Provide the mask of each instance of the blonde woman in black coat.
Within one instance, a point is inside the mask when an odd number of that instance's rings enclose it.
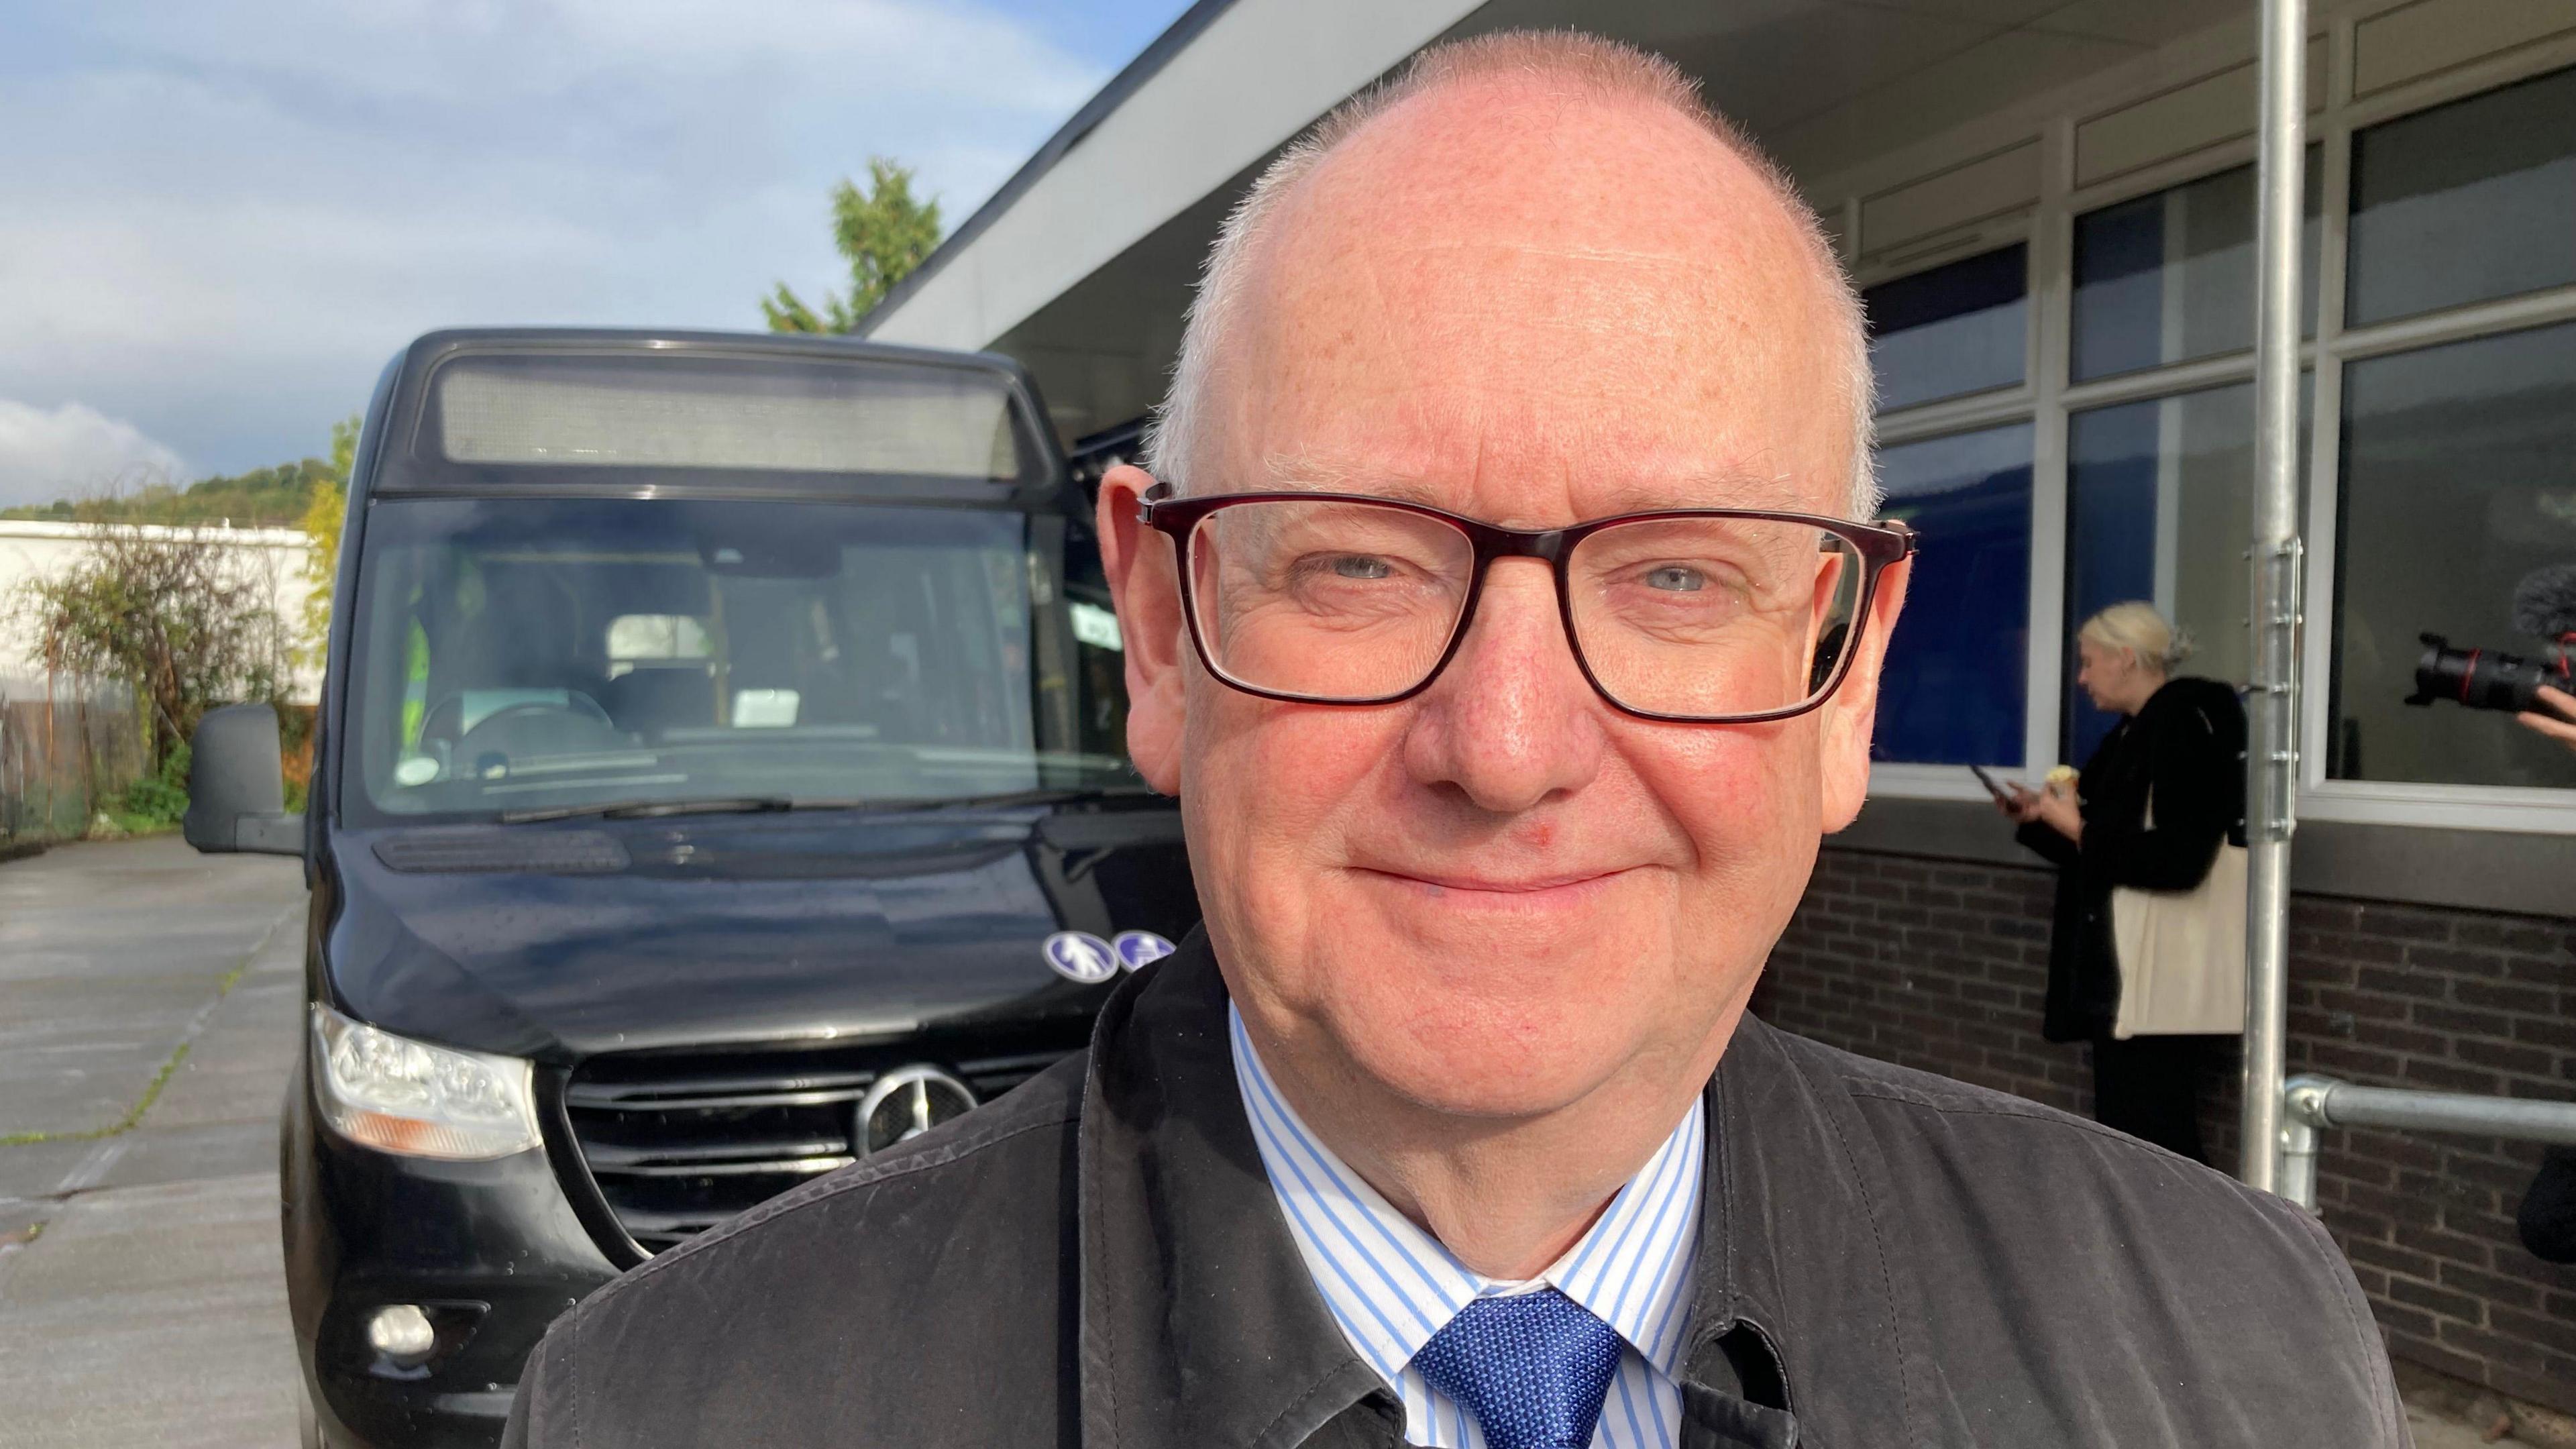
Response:
[[[2234,688],[2220,681],[2172,675],[2190,647],[2151,605],[2135,601],[2112,605],[2086,622],[2078,633],[2079,680],[2097,707],[2123,716],[2073,781],[2056,776],[2042,792],[2019,787],[2001,808],[2021,824],[2017,839],[2060,868],[2043,1033],[2050,1041],[2091,1041],[2098,1121],[2204,1162],[2195,1090],[2213,1039],[2201,1036],[2111,1035],[2120,1000],[2120,971],[2113,944],[2111,894],[2116,887],[2180,892],[2200,886],[2224,842],[2243,844],[2245,717]]]

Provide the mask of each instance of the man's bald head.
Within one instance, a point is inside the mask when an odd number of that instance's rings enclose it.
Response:
[[[1211,480],[1246,385],[1263,386],[1276,346],[1330,346],[1352,323],[1328,318],[1279,338],[1280,303],[1311,294],[1313,278],[1369,263],[1348,253],[1337,228],[1433,253],[1457,248],[1457,267],[1489,266],[1518,236],[1521,252],[1460,305],[1481,308],[1529,296],[1529,343],[1546,347],[1550,327],[1605,337],[1667,325],[1698,327],[1697,352],[1732,347],[1736,368],[1753,361],[1816,375],[1815,403],[1848,423],[1848,492],[1814,500],[1855,517],[1871,517],[1877,504],[1870,454],[1872,384],[1859,304],[1815,218],[1780,171],[1732,125],[1703,105],[1692,82],[1668,61],[1617,43],[1569,33],[1505,32],[1423,51],[1399,77],[1346,102],[1289,147],[1259,178],[1220,231],[1189,319],[1170,394],[1148,441],[1149,468],[1185,491],[1266,487],[1284,469],[1271,457],[1264,477]],[[1641,276],[1607,304],[1596,292],[1577,315],[1545,317],[1549,248],[1569,271],[1623,264]],[[1385,307],[1439,306],[1420,289],[1400,288]],[[1322,458],[1292,465],[1314,483],[1336,466]],[[1461,341],[1490,352],[1493,329],[1461,329]],[[1597,143],[1590,154],[1568,154],[1567,134]],[[1681,378],[1671,405],[1699,403]],[[1676,369],[1692,369],[1691,347],[1667,358]],[[1758,314],[1733,303],[1758,297]]]

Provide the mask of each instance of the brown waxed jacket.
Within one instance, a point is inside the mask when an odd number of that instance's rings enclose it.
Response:
[[[1203,934],[1113,995],[1089,1050],[985,1108],[775,1200],[633,1270],[559,1321],[530,1362],[504,1440],[507,1449],[1054,1445],[1069,1449],[1357,1449],[1401,1442],[1395,1400],[1349,1348],[1312,1286],[1265,1177],[1230,1070],[1222,982]],[[2317,1222],[2288,1203],[2097,1125],[2014,1098],[1836,1052],[1746,1019],[1708,1087],[1709,1143],[1696,1293],[1681,1377],[1686,1448],[2107,1445],[2242,1449],[2401,1449],[2408,1441],[2382,1346],[2352,1275]]]

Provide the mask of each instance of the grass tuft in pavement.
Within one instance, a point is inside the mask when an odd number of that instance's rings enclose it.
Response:
[[[191,1042],[182,1041],[158,1070],[141,1095],[118,1122],[104,1127],[70,1131],[33,1130],[0,1135],[0,1147],[52,1142],[95,1141],[118,1136],[137,1127],[189,1053]],[[247,972],[251,960],[246,958],[218,980],[214,998],[217,1002],[223,999]]]

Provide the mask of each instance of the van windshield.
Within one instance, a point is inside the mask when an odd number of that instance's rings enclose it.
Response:
[[[740,800],[790,804],[952,800],[1028,791],[1140,788],[1124,755],[1116,628],[1089,554],[1068,573],[1062,518],[996,509],[738,500],[477,498],[376,501],[366,515],[352,644],[342,802],[356,824],[511,817],[595,806]]]

